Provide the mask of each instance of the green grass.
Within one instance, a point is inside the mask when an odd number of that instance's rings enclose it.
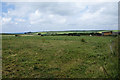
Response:
[[[3,48],[2,52],[3,70],[2,72],[3,78],[109,78],[114,78],[118,76],[118,67],[117,69],[118,63],[117,58],[118,54],[117,50],[118,50],[117,44],[115,44],[117,39],[116,37],[106,37],[100,36],[102,37],[95,36],[89,37],[91,36],[42,36],[44,37],[38,36],[24,36],[20,37],[10,36],[3,36],[2,40]],[[114,46],[113,47],[113,50],[115,54],[111,53],[110,49],[110,45]],[[107,72],[106,74],[103,68],[104,67]],[[112,45],[112,42],[114,42],[114,45]]]
[[[46,32],[40,32],[38,33],[45,34],[63,34],[76,33],[92,33],[92,31],[50,31]],[[98,31],[93,31],[96,32]]]

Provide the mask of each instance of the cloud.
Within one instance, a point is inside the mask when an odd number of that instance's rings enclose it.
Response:
[[[22,22],[26,21],[24,19],[16,18],[15,21]]]
[[[117,2],[88,2],[81,2],[83,3],[77,2],[72,3],[70,2],[53,2],[55,3],[49,2],[33,2],[27,3],[23,2],[15,3],[14,2],[10,3],[9,2],[7,3],[3,3],[4,7],[6,7],[7,10],[3,10],[2,12],[3,18],[2,16],[3,24],[3,31],[6,32],[18,32],[31,31],[35,31],[54,30],[63,30],[80,29],[78,30],[85,29],[111,29],[116,29],[118,28],[117,24],[118,14],[117,8],[118,10]],[[12,29],[9,29],[10,28]]]
[[[50,0],[52,1],[46,0],[4,0],[5,3],[6,2],[118,2],[120,0]],[[3,1],[3,0],[2,0],[2,1]]]
[[[30,14],[29,16],[30,24],[35,24],[40,22],[44,20],[40,18],[42,18],[42,12],[41,14],[39,10],[34,11],[36,12]]]
[[[11,18],[2,18],[2,23],[5,24],[11,21]]]

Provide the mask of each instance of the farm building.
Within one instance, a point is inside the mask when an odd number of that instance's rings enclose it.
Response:
[[[110,32],[102,32],[102,35],[106,36],[111,35],[112,35],[112,31],[108,31]]]
[[[113,32],[112,35],[120,35],[120,32]]]
[[[112,35],[118,35],[118,32],[113,32]]]

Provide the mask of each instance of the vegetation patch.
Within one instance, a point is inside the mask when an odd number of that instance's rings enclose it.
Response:
[[[3,66],[2,77],[5,78],[114,78],[118,77],[118,44],[117,46],[118,41],[118,37],[107,36],[100,36],[102,37],[94,36],[47,36],[41,37],[43,36],[23,36],[19,37],[11,36],[3,36],[2,40],[2,49],[3,47],[2,56]],[[114,54],[111,54],[110,46],[111,44]]]

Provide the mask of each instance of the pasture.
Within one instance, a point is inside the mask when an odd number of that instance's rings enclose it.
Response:
[[[73,30],[69,31],[53,31],[41,32],[36,32],[31,34],[36,34],[41,33],[43,35],[47,34],[45,35],[56,34],[63,34],[76,33],[99,33],[111,31],[114,32],[119,32],[119,30],[84,30],[78,31],[80,30],[76,31],[78,30]]]
[[[18,37],[12,36],[3,36],[2,39],[2,63],[3,61],[2,72],[3,78],[114,78],[118,76],[118,48],[117,43],[118,38],[117,37],[107,36],[91,36],[93,37],[87,36],[22,36]],[[112,52],[110,47],[110,46],[112,46]]]

